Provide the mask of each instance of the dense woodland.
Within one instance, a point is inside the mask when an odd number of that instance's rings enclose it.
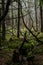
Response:
[[[43,0],[0,0],[0,65],[43,65]]]

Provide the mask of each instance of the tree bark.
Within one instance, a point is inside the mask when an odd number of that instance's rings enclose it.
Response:
[[[20,33],[20,0],[18,0],[18,23],[17,32],[17,36],[19,39]]]
[[[41,1],[40,3],[40,10],[41,22],[41,32],[43,32],[43,8],[41,4]]]
[[[4,42],[5,38],[5,18],[2,22],[2,39]],[[2,13],[4,13],[5,6],[4,5],[4,0],[2,0]]]
[[[1,21],[0,23],[0,48],[1,46]],[[0,17],[1,15],[1,7],[0,9]]]
[[[37,13],[37,0],[35,0],[35,11],[36,23],[36,31],[38,31],[38,24]]]

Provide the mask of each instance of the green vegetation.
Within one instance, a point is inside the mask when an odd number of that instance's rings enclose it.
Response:
[[[0,0],[0,65],[43,65],[43,0],[17,0],[11,1],[13,0]]]

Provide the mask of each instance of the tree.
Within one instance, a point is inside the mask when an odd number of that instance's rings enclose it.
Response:
[[[18,23],[17,32],[17,36],[19,39],[20,33],[20,0],[18,0]]]
[[[0,48],[1,46],[1,21],[0,23]],[[1,7],[0,9],[0,17],[1,15]]]
[[[35,0],[35,11],[36,23],[36,31],[38,31],[38,24],[37,13],[37,2],[39,1]]]
[[[5,18],[2,22],[2,40],[5,40]],[[5,6],[4,5],[4,0],[2,0],[2,13],[4,13]]]
[[[23,23],[27,30],[35,37],[36,41],[40,43],[40,44],[37,45],[43,44],[43,42],[36,37],[38,36],[34,35],[34,34],[26,25],[24,21],[22,10],[22,9],[21,7],[21,12]]]
[[[43,32],[43,5],[42,4],[43,0],[41,0],[40,3],[40,10],[41,22],[41,32]]]

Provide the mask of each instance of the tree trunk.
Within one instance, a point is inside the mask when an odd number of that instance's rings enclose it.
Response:
[[[38,24],[37,13],[37,0],[35,0],[35,11],[36,23],[36,31],[38,31]]]
[[[41,22],[41,32],[43,32],[43,8],[41,4],[41,1],[40,3],[40,10]]]
[[[13,26],[14,22],[13,17],[14,19],[13,14],[13,10],[12,6],[14,5],[12,3],[11,9],[12,7],[12,34],[13,36]]]
[[[0,23],[0,48],[1,46],[1,21]],[[1,15],[1,7],[0,9],[0,17]]]
[[[2,39],[4,42],[5,38],[5,18],[2,22]],[[4,5],[4,0],[2,0],[2,13],[4,13],[5,6]]]
[[[20,33],[20,0],[18,0],[18,23],[17,32],[17,36],[19,39]]]

